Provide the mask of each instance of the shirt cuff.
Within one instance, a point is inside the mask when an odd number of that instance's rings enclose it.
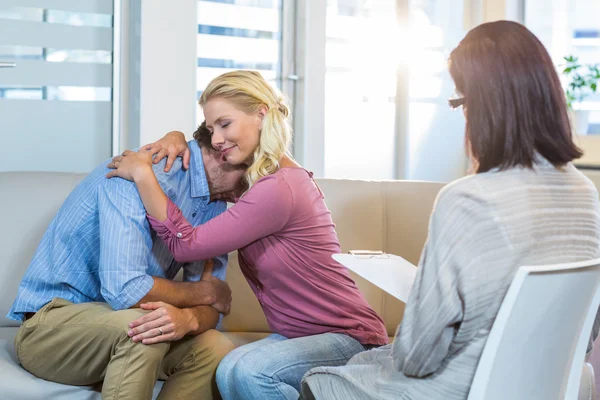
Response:
[[[148,275],[142,275],[127,283],[118,295],[110,299],[106,298],[105,299],[110,306],[115,310],[122,310],[130,308],[136,304],[148,294],[154,285],[154,280],[152,276]]]
[[[147,218],[152,228],[156,231],[160,238],[166,241],[176,239],[188,239],[193,231],[193,228],[190,223],[186,220],[181,211],[172,201],[171,199],[167,199],[167,219],[163,221],[160,221],[147,214]]]

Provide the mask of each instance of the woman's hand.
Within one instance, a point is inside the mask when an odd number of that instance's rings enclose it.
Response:
[[[168,172],[171,168],[176,158],[180,156],[183,158],[183,166],[185,170],[189,169],[190,155],[190,151],[184,135],[181,131],[171,131],[162,138],[154,143],[144,146],[139,150],[147,150],[157,155],[156,156],[153,161],[155,165],[165,157],[167,157],[167,161],[165,165],[164,171]]]
[[[134,342],[141,342],[146,345],[179,340],[193,330],[193,326],[195,321],[193,313],[188,309],[180,309],[164,302],[150,302],[139,305],[144,310],[152,311],[147,314],[137,319],[128,325],[130,329],[128,334]]]
[[[223,281],[212,275],[213,273],[214,264],[213,260],[205,260],[204,269],[201,276],[201,282],[209,282],[212,286],[214,297],[214,301],[211,305],[220,313],[226,316],[229,315],[232,299],[232,293],[227,282]]]
[[[145,150],[141,150],[137,152],[127,150],[120,156],[114,157],[107,167],[113,169],[106,176],[107,178],[118,177],[131,181],[138,182],[149,174],[154,175],[152,168],[152,157],[154,153],[151,151]]]

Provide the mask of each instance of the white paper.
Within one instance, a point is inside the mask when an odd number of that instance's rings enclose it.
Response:
[[[369,257],[346,254],[335,254],[331,256],[337,261],[352,271],[386,292],[404,302],[408,300],[409,295],[417,272],[417,267],[412,264],[401,257],[391,254],[387,254],[384,256]]]

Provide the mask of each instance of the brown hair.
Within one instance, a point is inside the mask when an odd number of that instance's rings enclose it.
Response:
[[[465,99],[467,149],[476,164],[476,172],[485,172],[493,168],[505,169],[518,166],[532,168],[537,152],[556,167],[561,166],[581,156],[582,152],[573,142],[564,93],[550,56],[540,41],[525,26],[509,21],[497,21],[480,25],[470,31],[452,52],[449,59],[449,69],[457,90]]]
[[[200,147],[205,149],[211,152],[216,151],[212,146],[211,134],[210,133],[206,126],[206,121],[203,121],[198,127],[196,131],[194,132],[193,137],[197,142]]]

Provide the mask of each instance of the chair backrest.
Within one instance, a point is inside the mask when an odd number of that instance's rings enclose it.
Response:
[[[592,261],[549,266],[521,267],[516,274],[500,308],[480,359],[469,395],[470,400],[577,399],[585,353],[592,327],[600,302],[600,258]]]

